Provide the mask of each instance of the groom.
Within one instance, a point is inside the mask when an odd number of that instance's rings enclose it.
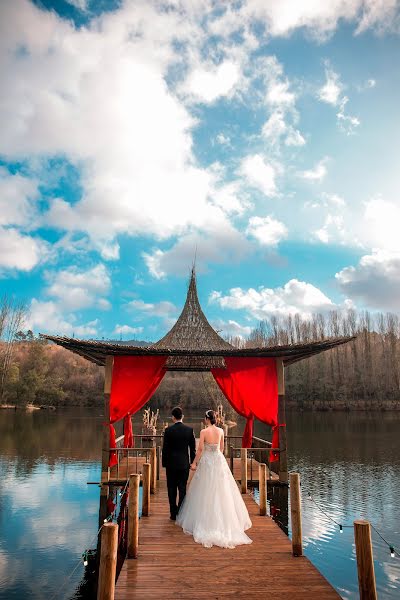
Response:
[[[186,494],[186,487],[189,474],[189,468],[195,457],[196,451],[195,439],[193,429],[183,424],[183,415],[181,407],[175,407],[172,411],[172,417],[173,425],[167,428],[164,432],[164,437],[162,453],[162,466],[166,468],[167,484],[171,520],[176,520],[177,514]],[[178,506],[176,502],[177,496],[177,491],[179,494]],[[189,460],[189,451],[190,453],[190,463]]]

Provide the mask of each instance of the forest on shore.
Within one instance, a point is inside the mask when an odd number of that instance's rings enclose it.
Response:
[[[310,320],[297,315],[272,319],[260,322],[247,339],[228,339],[233,345],[243,347],[261,347],[311,342],[332,337],[357,336],[355,341],[291,365],[285,370],[287,405],[304,410],[400,409],[400,322],[397,315],[390,313],[372,315],[366,311],[347,310],[343,312],[333,311],[327,314],[314,314]],[[24,406],[28,404],[40,406],[102,406],[104,369],[75,354],[35,336],[32,332],[22,330],[24,307],[8,302],[7,308],[0,304],[0,405]],[[167,408],[180,403],[187,408],[215,407],[223,398],[210,373],[168,372],[151,400],[152,407]]]

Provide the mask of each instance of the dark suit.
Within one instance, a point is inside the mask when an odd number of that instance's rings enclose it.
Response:
[[[189,474],[189,468],[195,457],[196,451],[195,439],[193,429],[185,425],[181,421],[165,429],[162,453],[162,466],[166,468],[167,484],[171,518],[175,518],[184,499],[186,492],[186,487]],[[177,492],[179,493],[178,506],[176,502]],[[189,451],[190,453],[190,463],[189,460]]]

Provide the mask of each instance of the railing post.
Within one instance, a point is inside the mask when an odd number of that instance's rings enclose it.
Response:
[[[247,448],[241,448],[241,491],[244,495],[247,491]]]
[[[302,531],[301,508],[300,481],[300,477],[298,473],[290,473],[290,496],[291,512],[292,534],[292,552],[294,556],[303,556],[302,541]]]
[[[265,516],[267,512],[267,465],[263,463],[259,463],[259,491],[260,513],[261,516]]]
[[[151,471],[151,467],[150,463],[144,463],[143,466],[142,483],[143,487],[142,504],[142,516],[149,516],[150,512],[150,487]]]
[[[377,600],[377,595],[374,568],[370,522],[363,520],[358,520],[354,522],[354,532],[356,551],[358,573],[359,593],[360,600]]]
[[[101,547],[99,573],[98,584],[97,600],[114,600],[115,583],[116,575],[117,550],[118,544],[118,525],[113,523],[107,523],[103,525],[101,533]]]
[[[233,446],[230,446],[230,469],[233,475],[234,475],[234,450]]]
[[[150,457],[151,473],[151,477],[150,490],[151,494],[154,494],[156,490],[157,474],[157,458],[156,454],[157,450],[156,447],[152,447],[151,450]]]
[[[226,458],[228,455],[228,425],[224,424],[223,426],[224,434],[224,454]]]
[[[139,534],[139,496],[140,474],[131,474],[129,480],[129,490],[128,513],[128,535],[127,550],[128,558],[137,558],[138,554]]]

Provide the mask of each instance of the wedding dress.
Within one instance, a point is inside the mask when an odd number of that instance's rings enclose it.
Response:
[[[252,540],[243,532],[252,526],[247,509],[224,456],[220,450],[220,443],[210,444],[205,442],[201,457],[180,510],[176,519],[176,523],[181,526],[185,533],[193,535],[194,540],[206,547],[219,546],[225,548],[233,548],[238,545],[252,543]]]

